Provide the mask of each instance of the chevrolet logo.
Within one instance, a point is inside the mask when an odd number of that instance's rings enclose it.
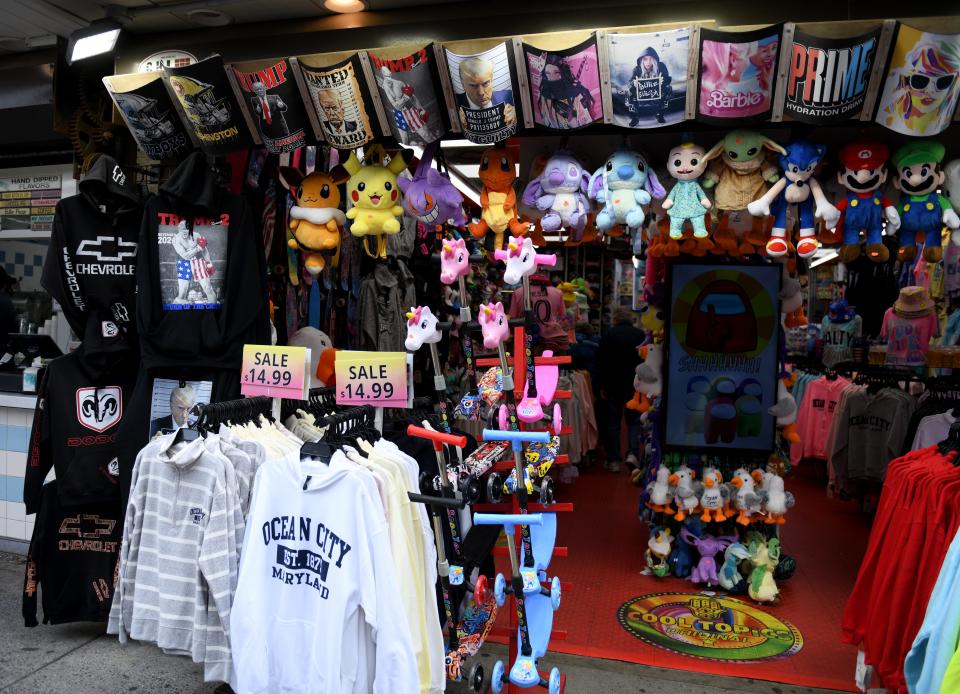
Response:
[[[79,514],[75,516],[68,516],[63,519],[59,531],[61,535],[75,535],[83,539],[96,539],[100,537],[111,535],[116,525],[117,521],[113,519],[105,519],[95,514]]]
[[[106,236],[97,236],[95,240],[86,239],[82,241],[76,252],[77,256],[95,256],[99,262],[119,261],[137,256],[137,243],[125,241],[118,237]]]

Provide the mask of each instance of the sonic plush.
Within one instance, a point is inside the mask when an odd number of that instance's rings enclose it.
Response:
[[[948,199],[936,191],[944,185],[945,173],[939,168],[946,150],[942,143],[930,140],[910,141],[894,153],[892,159],[897,175],[893,180],[894,185],[902,194],[899,203],[900,226],[898,258],[903,261],[909,261],[917,256],[916,239],[918,232],[924,232],[924,247],[923,256],[925,261],[935,263],[942,259],[941,230],[944,225],[952,231],[960,227],[960,219]]]
[[[818,182],[813,176],[815,170],[826,154],[826,147],[798,139],[788,145],[785,153],[778,158],[783,175],[764,195],[748,204],[748,211],[754,216],[763,217],[773,213],[774,223],[770,238],[765,247],[770,256],[777,257],[785,255],[788,249],[786,225],[787,212],[791,205],[795,206],[799,223],[799,239],[796,253],[803,258],[808,258],[816,252],[818,245],[815,234],[815,218],[823,218],[828,228],[835,227],[840,217],[840,211],[827,201]]]
[[[603,205],[595,220],[596,227],[603,233],[618,224],[626,225],[631,232],[638,230],[644,222],[645,214],[642,206],[650,203],[653,196],[661,200],[666,194],[653,169],[641,154],[626,148],[620,148],[608,158],[603,166],[593,173],[588,188],[590,196]]]

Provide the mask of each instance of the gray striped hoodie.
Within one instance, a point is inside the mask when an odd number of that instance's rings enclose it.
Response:
[[[205,663],[205,680],[228,680],[231,664],[228,630],[233,592],[236,586],[239,550],[237,538],[242,535],[242,520],[234,471],[226,458],[210,450],[204,438],[172,446],[176,433],[157,438],[142,450],[136,461],[125,522],[118,577],[107,629],[124,643],[130,638],[152,642],[170,652],[190,654],[195,662]]]

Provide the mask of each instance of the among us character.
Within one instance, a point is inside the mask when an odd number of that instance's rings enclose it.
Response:
[[[196,303],[205,299],[209,303],[217,303],[217,294],[213,287],[211,280],[216,271],[207,248],[207,240],[199,234],[195,235],[185,221],[181,221],[172,241],[172,245],[179,257],[177,264],[177,274],[178,290],[175,304]],[[190,289],[192,281],[198,283],[202,290],[202,295]]]
[[[924,244],[923,257],[926,262],[937,263],[942,259],[941,232],[944,225],[952,231],[960,227],[960,221],[948,198],[938,192],[945,182],[945,173],[940,167],[946,150],[942,143],[930,140],[911,141],[899,149],[893,154],[892,162],[896,172],[893,183],[902,194],[898,205],[900,220],[898,260],[909,261],[917,256],[917,234],[922,234]]]
[[[749,352],[756,349],[758,341],[758,327],[749,296],[741,286],[730,280],[716,280],[708,285],[700,292],[691,309],[687,328],[686,345],[689,349],[715,353],[732,354]]]
[[[645,49],[637,59],[637,63],[632,73],[627,103],[631,116],[629,127],[635,127],[644,113],[654,113],[659,124],[665,123],[664,112],[668,110],[672,94],[672,78],[666,65],[661,60],[656,50],[651,46]],[[645,92],[644,86],[652,79],[658,79],[659,89],[659,95],[653,94],[654,98],[650,98]]]
[[[189,425],[189,413],[198,400],[194,389],[189,383],[173,388],[170,392],[169,403],[170,415],[151,420],[151,435],[163,431],[175,430]]]
[[[458,71],[464,93],[455,93],[462,128],[467,129],[466,117],[463,110],[477,110],[488,109],[504,103],[504,126],[511,129],[517,122],[516,112],[513,102],[513,92],[509,89],[494,91],[494,65],[492,61],[475,55],[459,62]]]
[[[848,191],[845,197],[837,202],[836,207],[842,214],[838,227],[843,229],[843,244],[839,252],[840,260],[849,264],[861,254],[860,232],[866,232],[866,254],[873,262],[884,263],[889,259],[889,252],[882,240],[884,218],[888,226],[888,233],[894,233],[900,226],[900,219],[896,209],[888,198],[877,191],[888,179],[885,164],[890,152],[885,144],[873,142],[860,141],[844,145],[839,154],[842,167],[838,174],[838,182]]]
[[[358,130],[358,122],[354,120],[347,120],[345,108],[341,96],[334,90],[320,90],[316,96],[323,114],[323,126],[325,130],[333,135],[343,136]]]
[[[251,109],[258,119],[258,128],[262,136],[271,140],[279,139],[288,136],[290,132],[284,116],[287,106],[279,95],[268,95],[266,86],[261,80],[256,80],[251,84],[255,95],[250,97]]]

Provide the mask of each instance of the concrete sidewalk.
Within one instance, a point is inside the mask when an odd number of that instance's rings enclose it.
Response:
[[[185,658],[165,655],[156,647],[132,643],[121,647],[115,637],[105,635],[103,625],[81,624],[24,628],[21,616],[21,595],[24,573],[24,560],[20,556],[0,553],[0,694],[118,694],[123,692],[186,694],[212,694],[217,687],[202,682],[202,668]],[[543,661],[544,668],[558,666],[568,677],[567,694],[720,694],[724,692],[744,692],[778,694],[824,693],[828,691],[794,687],[747,679],[724,678],[603,660],[552,654]],[[505,647],[490,645],[481,654],[488,676],[495,659],[505,657]],[[467,692],[465,687],[450,685],[449,692]]]

